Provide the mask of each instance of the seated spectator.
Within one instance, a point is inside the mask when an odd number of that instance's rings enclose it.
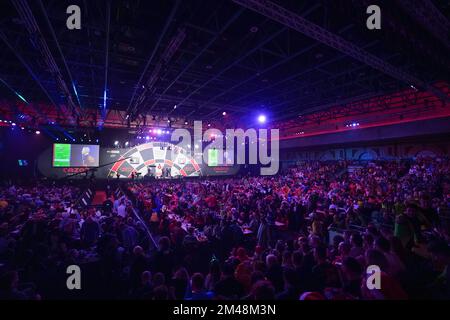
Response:
[[[208,300],[212,299],[213,295],[213,293],[209,291],[206,290],[204,284],[204,278],[202,274],[200,273],[195,273],[191,278],[191,292],[189,292],[186,296],[185,300]]]
[[[218,297],[222,297],[228,299],[239,299],[244,296],[245,291],[243,286],[240,282],[235,279],[234,274],[234,267],[228,263],[223,266],[221,279],[216,284],[214,290],[215,295]]]

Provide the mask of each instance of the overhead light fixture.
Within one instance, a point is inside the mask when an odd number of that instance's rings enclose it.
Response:
[[[265,115],[259,115],[258,120],[259,123],[265,123],[266,121],[267,120]]]

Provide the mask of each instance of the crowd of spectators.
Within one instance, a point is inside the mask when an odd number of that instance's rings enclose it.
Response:
[[[424,159],[412,161],[381,161],[358,164],[343,162],[304,162],[276,176],[249,176],[218,179],[134,181],[123,186],[128,196],[111,197],[100,207],[79,208],[73,205],[80,191],[75,186],[37,186],[29,187],[5,186],[0,188],[0,298],[19,299],[88,298],[179,300],[238,299],[244,300],[375,299],[450,299],[449,205],[450,199],[449,159]],[[65,267],[72,264],[80,265],[83,272],[83,290],[77,293],[67,291]],[[377,265],[381,272],[381,289],[367,288],[367,266]]]

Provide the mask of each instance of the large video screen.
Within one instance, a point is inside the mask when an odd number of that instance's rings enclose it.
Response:
[[[233,161],[232,154],[228,152],[230,151],[224,150],[220,153],[219,154],[219,150],[215,149],[208,149],[208,161],[207,163],[209,167],[225,166],[229,166],[232,165]],[[222,158],[220,160],[220,155],[221,154]]]
[[[52,163],[53,167],[99,167],[99,145],[69,144],[55,143],[53,146],[53,154]]]
[[[218,164],[218,150],[214,149],[209,149],[208,152],[208,165],[212,167],[214,166],[218,166],[219,162]]]

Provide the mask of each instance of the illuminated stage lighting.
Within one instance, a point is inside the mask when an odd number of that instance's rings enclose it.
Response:
[[[259,124],[260,122],[261,124],[266,122],[266,116],[264,115],[259,115],[258,120]]]

